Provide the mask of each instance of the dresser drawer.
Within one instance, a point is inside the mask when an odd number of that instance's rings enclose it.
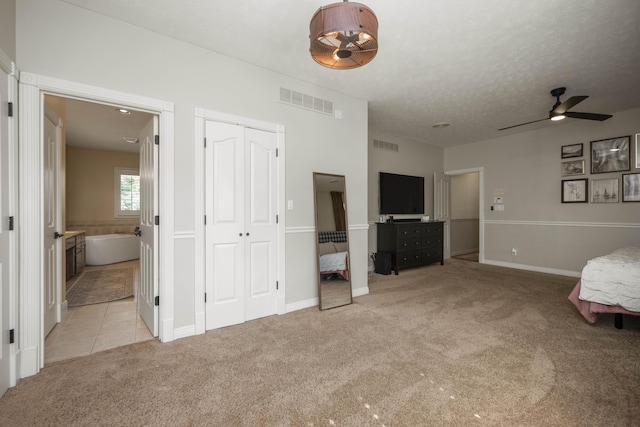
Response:
[[[411,238],[419,236],[422,234],[422,227],[418,225],[406,225],[398,227],[398,238],[401,240],[408,238]]]
[[[442,236],[440,235],[427,235],[429,236],[424,236],[422,242],[422,247],[428,248],[435,247],[441,247],[443,242]]]
[[[415,265],[421,265],[422,261],[424,255],[422,250],[412,250],[410,251],[398,251],[397,256],[396,263],[397,267],[403,267]]]
[[[441,247],[436,247],[432,248],[424,249],[422,253],[423,259],[425,263],[437,262],[441,262],[443,255],[443,251]]]
[[[413,237],[409,238],[400,240],[399,244],[398,245],[398,251],[402,251],[406,250],[417,249],[422,248],[424,244],[422,240],[418,237]]]

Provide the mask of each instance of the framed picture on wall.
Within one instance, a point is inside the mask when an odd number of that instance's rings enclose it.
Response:
[[[640,202],[640,173],[633,173],[629,174],[622,174],[622,202]]]
[[[587,203],[588,199],[588,178],[584,178],[580,179],[564,180],[562,182],[562,203]]]
[[[580,143],[579,144],[567,145],[561,147],[561,158],[583,157],[583,145],[584,144]]]
[[[609,139],[594,141],[591,142],[591,174],[621,171],[626,171],[630,170],[630,136],[623,136]]]
[[[611,179],[600,179],[591,181],[591,203],[618,203],[619,199],[619,178],[613,178]]]
[[[571,161],[561,162],[561,176],[581,175],[585,175],[585,160],[575,160]]]

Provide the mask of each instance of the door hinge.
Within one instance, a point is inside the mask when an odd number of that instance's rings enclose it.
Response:
[[[11,231],[15,230],[14,229],[14,218],[15,217],[11,216],[9,218],[8,230]]]
[[[205,136],[204,141],[204,148],[208,147],[207,146],[207,141]]]
[[[276,150],[276,157],[279,157],[279,151],[277,147]]]
[[[208,224],[207,223],[207,217],[208,216],[204,215],[204,225]]]
[[[10,329],[9,332],[9,344],[13,344],[15,341],[15,336],[14,329]]]
[[[155,135],[155,144],[158,145],[159,145],[160,142],[159,135]]]
[[[276,281],[276,290],[280,289],[279,288],[279,283],[280,282]]]
[[[160,300],[159,296],[156,296],[155,299],[154,304],[155,306],[159,306]]]
[[[155,225],[159,225],[160,220],[159,219],[159,215],[156,215],[154,220],[155,224]]]
[[[206,304],[207,300],[207,293],[205,293],[204,296],[204,301]]]
[[[279,220],[279,215],[276,215],[276,224],[278,224]]]
[[[13,102],[8,102],[8,117],[13,117]]]

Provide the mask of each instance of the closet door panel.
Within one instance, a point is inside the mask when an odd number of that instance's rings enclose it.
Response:
[[[210,329],[227,326],[243,322],[245,318],[244,253],[245,228],[244,221],[244,130],[241,126],[215,122],[206,122],[206,131],[208,147],[206,151],[206,180],[205,184],[207,217],[206,236],[206,283],[207,295],[211,298],[206,307],[206,328]]]

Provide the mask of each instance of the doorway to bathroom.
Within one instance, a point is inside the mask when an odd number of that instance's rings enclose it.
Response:
[[[153,140],[157,132],[157,116],[147,112],[52,95],[45,95],[44,102],[47,116],[56,116],[59,129],[59,167],[55,174],[58,179],[56,192],[65,250],[56,266],[61,278],[58,299],[63,303],[60,315],[49,327],[45,321],[45,363],[83,355],[153,338],[153,320],[148,327],[140,313],[145,311],[144,296],[148,294],[149,284],[143,282],[150,274],[141,274],[141,269],[147,272],[153,264],[153,258],[146,258],[145,242],[153,241],[153,230],[143,226],[153,223],[153,206],[145,206],[153,203],[155,168]]]
[[[47,174],[44,169],[43,124],[44,96],[51,95],[92,102],[115,107],[121,106],[155,115],[159,121],[158,131],[153,138],[154,153],[159,149],[158,142],[162,143],[162,156],[156,156],[155,178],[148,181],[153,183],[155,194],[163,194],[161,199],[155,197],[153,201],[152,223],[153,233],[145,233],[151,238],[148,247],[149,255],[154,261],[148,271],[144,267],[144,261],[141,262],[141,283],[150,283],[149,291],[145,298],[149,316],[147,324],[153,325],[154,334],[162,341],[174,340],[173,320],[174,316],[174,273],[173,269],[174,249],[172,242],[174,234],[174,106],[171,102],[22,71],[18,85],[20,98],[19,111],[19,143],[18,152],[19,174],[18,178],[20,239],[19,251],[19,296],[20,329],[16,340],[20,342],[20,351],[17,357],[17,378],[23,378],[38,373],[44,365],[44,349],[45,333],[42,319],[44,306],[50,302],[56,306],[56,320],[60,321],[64,305],[60,293],[54,295],[54,300],[48,300],[44,290],[61,289],[61,277],[58,271],[45,276],[46,265],[59,265],[48,256],[61,256],[63,239],[57,238],[57,244],[52,245],[52,255],[45,251],[45,226],[50,210],[44,205],[54,199],[44,192],[46,181],[56,174]],[[56,237],[63,237],[62,226],[54,232]],[[166,244],[159,240],[167,238]]]

